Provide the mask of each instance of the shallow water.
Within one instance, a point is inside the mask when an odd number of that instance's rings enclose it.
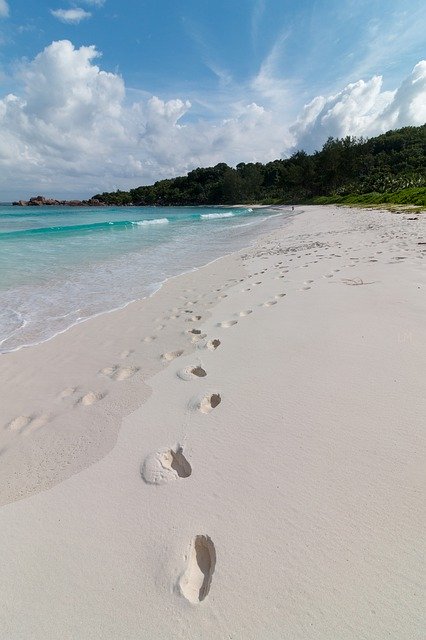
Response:
[[[282,223],[283,216],[291,216],[290,212],[277,215],[277,210],[242,208],[238,209],[187,207],[72,208],[68,207],[21,208],[3,204],[0,208],[0,353],[45,340],[75,324],[95,315],[118,308],[151,294],[168,278],[190,270],[247,245],[262,231],[268,232]]]

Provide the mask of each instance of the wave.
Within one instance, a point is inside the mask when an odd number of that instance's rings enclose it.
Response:
[[[15,231],[0,232],[0,240],[25,236],[36,236],[43,235],[81,233],[94,231],[98,231],[114,229],[122,229],[131,228],[135,225],[142,226],[152,224],[160,224],[169,222],[167,218],[162,219],[131,221],[109,221],[89,224],[54,226],[44,227],[32,229],[23,229]]]
[[[225,212],[223,213],[219,213],[201,214],[200,217],[202,219],[209,219],[228,218],[233,217],[236,215],[234,213],[230,212]]]
[[[139,226],[153,225],[158,224],[165,224],[169,223],[169,222],[168,218],[162,218],[158,219],[148,220],[138,221],[134,221],[132,224]]]

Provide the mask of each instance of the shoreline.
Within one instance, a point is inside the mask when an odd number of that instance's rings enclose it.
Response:
[[[158,291],[171,279],[190,272],[207,265],[240,249],[238,247],[226,253],[219,255],[206,263],[202,263],[184,271],[168,276],[161,281],[149,284],[149,288],[154,289],[142,297],[132,298],[117,306],[107,308],[86,317],[79,318],[67,327],[58,330],[50,336],[32,342],[24,343],[12,348],[2,349],[2,344],[9,341],[19,329],[4,338],[0,344],[0,357],[4,354],[16,352],[28,348],[33,347],[48,341],[76,326],[89,320],[107,314],[124,309],[129,305],[142,300],[148,299]],[[261,206],[253,205],[253,208],[263,208],[269,211],[278,211],[267,219],[263,220],[253,220],[248,223],[240,225],[241,227],[264,223],[268,224],[269,219],[271,220],[280,215],[291,214],[286,206],[279,207],[269,206],[265,207]],[[257,236],[250,239],[248,247],[251,243],[256,242]],[[271,231],[266,229],[263,233],[267,234]],[[236,205],[235,208],[240,208],[244,205]],[[69,316],[74,312],[69,312]],[[23,326],[25,327],[27,323],[25,322]]]
[[[0,382],[5,398],[1,448],[0,544],[4,550],[4,574],[0,589],[9,616],[0,628],[9,640],[32,636],[35,640],[82,635],[88,638],[170,637],[255,640],[260,637],[329,640],[331,634],[342,639],[399,637],[422,638],[421,603],[415,594],[420,570],[418,543],[421,529],[421,460],[419,448],[425,407],[421,373],[426,353],[424,240],[426,220],[332,207],[307,207],[275,231],[260,234],[255,243],[169,281],[151,297],[76,326],[46,343],[0,356]],[[210,562],[211,591],[202,603],[192,601],[183,580],[195,535],[211,541],[216,562]]]

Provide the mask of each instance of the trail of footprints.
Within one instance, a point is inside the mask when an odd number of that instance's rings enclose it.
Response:
[[[216,563],[216,552],[214,544],[210,537],[206,535],[196,535],[190,544],[186,559],[185,568],[176,585],[176,590],[191,603],[201,603],[209,593]],[[171,448],[160,449],[148,455],[143,462],[141,468],[141,476],[147,485],[165,485],[176,480],[188,478],[192,472],[191,464],[185,455],[181,443]],[[189,409],[205,414],[209,414],[218,407],[222,400],[221,394],[217,391],[209,391],[192,398],[189,402]],[[179,379],[188,382],[202,379],[207,377],[207,370],[200,364],[194,364],[179,369],[176,374]],[[206,340],[207,335],[197,328],[193,328],[186,331],[192,339],[198,343],[198,347],[214,351],[220,346],[221,342],[218,338]],[[161,357],[164,362],[170,362],[184,354],[183,350],[164,352]],[[238,320],[234,318],[218,322],[217,327],[227,329],[238,324]],[[274,296],[274,299],[266,301],[259,306],[271,307],[277,304],[278,300],[287,294],[283,292]],[[234,315],[239,318],[247,317],[253,313],[253,309],[243,309]],[[193,322],[202,319],[197,315],[193,315],[186,320]],[[225,299],[228,294],[219,294],[218,299]],[[250,291],[249,287],[243,291]],[[254,283],[260,285],[261,281]]]
[[[200,603],[208,596],[216,564],[216,551],[214,543],[209,536],[201,534],[195,536],[191,542],[185,557],[185,566],[176,583],[176,590],[191,603]],[[145,458],[139,472],[147,485],[165,485],[177,480],[189,478],[192,473],[190,461],[186,458],[182,444],[178,444],[171,448],[159,449]],[[343,249],[338,252],[325,255],[324,249],[330,249],[328,244],[311,242],[310,251],[287,257],[288,262],[309,256],[310,260],[293,268],[305,268],[312,264],[317,264],[320,259],[345,258],[349,261],[343,267],[355,267],[361,263],[370,264],[378,262],[384,252],[380,250],[362,259],[354,253],[368,245]],[[188,300],[185,295],[182,307],[175,307],[163,318],[158,318],[155,333],[142,338],[141,342],[149,344],[157,340],[157,334],[166,327],[162,322],[183,318],[188,324],[201,320],[201,315],[194,313],[194,306],[199,300]],[[21,434],[31,433],[47,423],[51,419],[47,413],[16,417],[6,426],[10,431]],[[107,391],[86,391],[82,396],[79,387],[67,387],[59,396],[60,400],[74,399],[74,405],[88,407],[103,399]],[[221,394],[216,390],[209,390],[189,400],[189,409],[208,415],[222,402]],[[123,381],[132,377],[139,371],[139,367],[116,364],[99,370],[100,375],[109,377],[113,381]],[[222,289],[246,281],[251,285],[242,289],[240,293],[248,293],[263,283],[255,278],[266,272],[266,268],[239,280],[231,279],[218,289],[216,298],[221,301],[229,296]],[[206,349],[213,352],[222,344],[219,338],[207,339],[207,335],[196,327],[187,329],[186,333],[199,349]],[[206,369],[200,364],[192,364],[177,371],[177,377],[185,382],[200,381],[208,377]],[[219,322],[216,326],[222,330],[237,326],[239,319],[252,315],[253,309],[248,308],[237,312],[233,318]],[[408,251],[407,247],[396,242],[390,250],[397,254],[390,262],[395,264],[404,260],[408,257],[400,254]],[[279,260],[274,266],[276,270],[275,280],[285,279],[290,266]],[[183,355],[183,348],[161,354],[161,361],[168,363]],[[274,307],[287,293],[282,292],[258,305],[265,308]],[[358,277],[340,279],[341,284],[352,285],[373,284]],[[314,279],[305,279],[299,291],[309,291],[314,283]],[[340,269],[336,268],[324,274],[323,278],[331,282]],[[128,358],[134,351],[126,350],[119,355],[122,360]],[[382,242],[386,243],[395,238],[382,235]],[[423,257],[425,248],[421,247],[418,257]],[[195,295],[193,290],[187,290],[183,293]]]

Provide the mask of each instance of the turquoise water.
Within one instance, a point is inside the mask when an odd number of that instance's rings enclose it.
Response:
[[[284,214],[271,210],[184,207],[70,208],[22,208],[0,204],[0,352],[13,350],[48,339],[76,323],[103,312],[122,307],[129,302],[152,294],[166,279],[200,266],[241,247],[249,245],[260,229],[266,232],[281,224]]]

